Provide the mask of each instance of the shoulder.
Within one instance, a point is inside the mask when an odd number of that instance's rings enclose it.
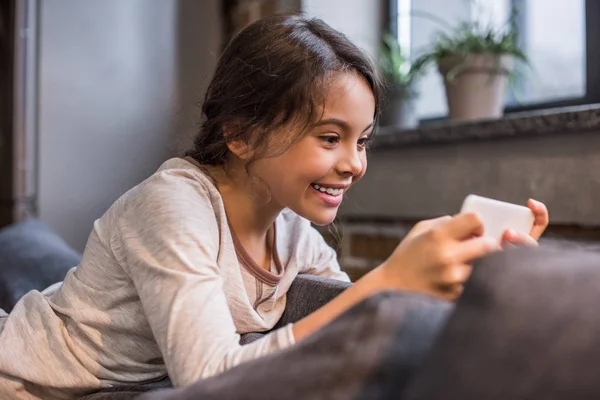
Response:
[[[108,223],[121,223],[125,220],[129,223],[142,224],[146,225],[150,224],[171,223],[175,221],[184,226],[187,222],[204,223],[212,225],[216,224],[216,218],[222,211],[222,201],[218,191],[208,176],[195,166],[180,158],[173,158],[162,164],[158,170],[142,182],[127,192],[116,201],[103,218]]]
[[[174,158],[163,163],[157,171],[140,184],[131,190],[131,197],[147,198],[141,194],[153,197],[155,195],[166,195],[174,199],[180,198],[187,199],[190,194],[196,194],[192,198],[206,198],[211,196],[218,192],[211,179],[197,167],[180,158]]]
[[[198,168],[184,160],[179,158],[173,158],[162,164],[158,170],[145,180],[124,195],[124,200],[130,207],[135,206],[178,208],[176,206],[189,206],[204,203],[208,206],[219,193],[209,177]]]

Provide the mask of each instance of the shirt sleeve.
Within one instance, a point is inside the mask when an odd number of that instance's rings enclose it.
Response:
[[[241,346],[223,287],[223,281],[217,263],[219,240],[219,229],[209,197],[202,184],[193,180],[166,174],[161,176],[159,182],[140,189],[138,194],[118,221],[117,236],[113,248],[134,284],[151,329],[163,356],[169,376],[175,386],[182,386],[224,371],[246,361],[265,355],[293,344],[294,340],[291,325],[279,329],[248,345]]]
[[[314,227],[310,226],[309,229],[309,241],[310,245],[313,250],[313,255],[312,260],[308,266],[308,269],[303,272],[310,274],[343,281],[350,282],[350,279],[346,273],[341,270],[338,260],[336,251],[330,246],[328,245],[323,237]]]

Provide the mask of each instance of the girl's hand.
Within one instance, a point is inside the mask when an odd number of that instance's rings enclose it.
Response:
[[[527,204],[534,214],[534,225],[529,235],[524,235],[512,230],[505,231],[502,237],[502,242],[507,242],[516,245],[529,245],[534,246],[539,245],[537,241],[541,236],[549,224],[549,216],[547,208],[543,203],[530,199],[529,199]]]
[[[412,290],[426,293],[449,299],[454,299],[462,293],[464,283],[471,274],[471,261],[488,254],[500,248],[495,239],[487,237],[481,237],[483,226],[479,217],[473,213],[458,215],[454,217],[444,217],[432,220],[422,221],[416,225],[381,267],[388,285],[405,290]]]

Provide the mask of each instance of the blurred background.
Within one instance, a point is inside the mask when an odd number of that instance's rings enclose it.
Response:
[[[344,1],[259,1],[181,0],[4,0],[0,4],[2,8],[2,106],[1,176],[2,226],[32,213],[55,229],[76,249],[82,250],[93,222],[123,193],[149,175],[167,158],[185,147],[199,118],[200,103],[222,48],[235,31],[253,20],[275,12],[306,10],[352,29],[356,40],[369,47],[377,46],[380,9],[367,1],[356,2],[357,7],[347,7]],[[360,27],[353,21],[363,21]]]
[[[548,234],[570,240],[599,240],[600,215],[595,200],[600,191],[595,171],[600,167],[599,115],[600,61],[597,26],[587,22],[600,18],[600,4],[590,0],[115,0],[1,0],[0,5],[0,228],[30,217],[40,218],[77,250],[82,251],[93,223],[119,196],[151,174],[166,159],[186,148],[198,122],[202,98],[222,48],[236,31],[259,17],[279,12],[298,11],[321,18],[350,37],[383,66],[392,63],[391,87],[402,86],[398,109],[388,104],[388,113],[403,120],[383,123],[366,178],[352,192],[342,208],[338,227],[344,238],[337,245],[346,267],[361,275],[376,261],[386,256],[416,220],[457,212],[464,197],[470,192],[523,204],[531,196],[547,203],[553,222]],[[450,114],[447,79],[434,64],[443,58],[440,34],[450,34],[452,46],[459,46],[456,27],[466,28],[474,51],[494,52],[496,43],[479,43],[485,28],[503,35],[501,46],[510,56],[526,55],[526,62],[511,66],[499,98],[500,114],[484,114],[462,120]],[[429,67],[417,70],[417,60],[428,55]],[[401,80],[410,79],[411,96]],[[398,52],[390,58],[390,48]]]

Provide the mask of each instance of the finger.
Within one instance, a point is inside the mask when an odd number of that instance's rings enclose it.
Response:
[[[518,245],[538,246],[538,242],[532,237],[526,234],[523,234],[510,229],[505,231],[502,237],[502,241]]]
[[[485,237],[478,237],[466,240],[459,243],[455,246],[455,261],[461,263],[466,263],[494,252],[502,249],[496,238],[484,236]]]
[[[532,211],[534,215],[534,226],[530,234],[534,239],[538,240],[546,229],[549,223],[549,216],[547,208],[544,204],[538,201],[529,198],[528,202],[528,206]]]
[[[448,215],[446,215],[441,217],[440,217],[430,220],[432,227],[435,227],[448,222],[452,220],[452,217]]]
[[[459,285],[454,285],[450,293],[450,300],[453,301],[458,299],[462,294],[464,290],[464,285],[462,284],[457,284]]]
[[[435,218],[422,221],[417,225],[419,225],[425,229],[430,229],[434,227],[438,226],[451,220],[452,218],[451,216],[445,215],[447,216],[443,216]]]
[[[413,228],[411,232],[414,235],[418,235],[429,230],[446,222],[447,222],[453,218],[449,216],[438,217],[433,219],[425,220],[418,222]]]
[[[464,284],[455,284],[453,285],[439,286],[434,292],[436,296],[440,297],[445,300],[449,301],[453,301],[459,298],[462,294],[464,290]]]
[[[482,221],[479,215],[475,213],[465,213],[463,214],[459,214],[450,220],[444,223],[441,227],[449,236],[457,240],[461,240],[475,236],[482,236],[484,227]]]
[[[446,269],[442,274],[441,279],[443,280],[439,283],[443,286],[452,286],[461,285],[465,283],[471,275],[472,271],[472,266],[468,264],[464,263],[462,264],[458,264]]]

